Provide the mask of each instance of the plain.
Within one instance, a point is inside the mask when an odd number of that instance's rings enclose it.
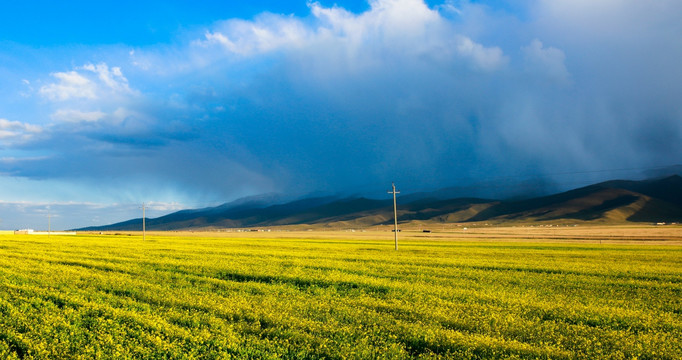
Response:
[[[646,227],[579,227],[453,228],[424,232],[401,232],[399,252],[393,250],[393,235],[390,231],[165,233],[147,234],[145,242],[139,234],[90,234],[67,236],[0,235],[0,358],[12,359],[131,358],[166,359],[263,358],[316,359],[421,358],[682,359],[682,247],[680,226]]]

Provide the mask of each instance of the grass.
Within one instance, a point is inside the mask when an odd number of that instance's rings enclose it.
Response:
[[[400,252],[392,251],[391,233],[296,233],[147,235],[147,240],[126,235],[32,236],[0,235],[0,359],[100,358],[171,359],[287,358],[294,359],[440,358],[595,359],[682,359],[682,246],[657,244],[679,237],[678,227],[665,236],[660,229],[612,229],[610,238],[608,229],[521,230],[512,228],[440,234],[401,234]],[[616,243],[631,242],[640,236],[648,245]]]

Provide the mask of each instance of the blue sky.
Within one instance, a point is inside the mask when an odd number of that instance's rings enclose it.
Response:
[[[6,39],[28,45],[41,46],[123,44],[131,46],[151,45],[174,42],[186,32],[207,27],[217,21],[234,18],[249,19],[263,12],[292,15],[307,16],[309,11],[306,1],[230,1],[212,0],[199,2],[193,1],[111,1],[107,0],[95,2],[80,0],[58,2],[52,1],[9,1],[3,4],[3,11],[0,15],[0,30]],[[369,4],[363,0],[343,2],[343,6],[349,10],[359,12],[369,8]],[[335,2],[319,1],[323,5],[332,6]]]
[[[275,192],[297,196],[310,193],[379,194],[393,180],[406,192],[478,183],[492,179],[535,179],[557,189],[603,179],[638,175],[603,169],[644,169],[682,163],[682,46],[681,1],[663,0],[652,4],[634,0],[593,2],[569,0],[469,1],[374,0],[366,1],[255,1],[247,2],[131,1],[70,2],[32,1],[2,3],[0,17],[0,228],[46,227],[48,207],[56,229],[103,224],[139,216],[139,203],[150,203],[150,217],[185,208],[215,205],[244,196]],[[565,173],[582,173],[567,179]]]

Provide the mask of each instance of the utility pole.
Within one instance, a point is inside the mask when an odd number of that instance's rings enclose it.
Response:
[[[142,227],[143,237],[143,241],[145,241],[146,230],[145,225],[145,203],[142,203]]]
[[[400,191],[396,191],[395,185],[396,184],[392,183],[392,190],[388,191],[389,194],[393,193],[394,223],[394,230],[395,248],[396,252],[398,249],[398,236],[397,215],[397,211],[396,194],[400,193]]]
[[[47,214],[48,220],[48,238],[50,238],[51,232],[51,219],[52,215],[50,214],[49,207],[48,208],[48,216]]]

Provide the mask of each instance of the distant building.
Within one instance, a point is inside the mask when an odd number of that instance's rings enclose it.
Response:
[[[43,231],[35,231],[32,229],[22,229],[20,230],[15,230],[14,233],[16,235],[70,235],[77,235],[77,233],[75,232],[53,231],[49,232]]]
[[[31,234],[35,231],[32,229],[22,229],[18,230],[15,230],[14,233],[15,235],[19,234],[28,235],[26,234]]]

